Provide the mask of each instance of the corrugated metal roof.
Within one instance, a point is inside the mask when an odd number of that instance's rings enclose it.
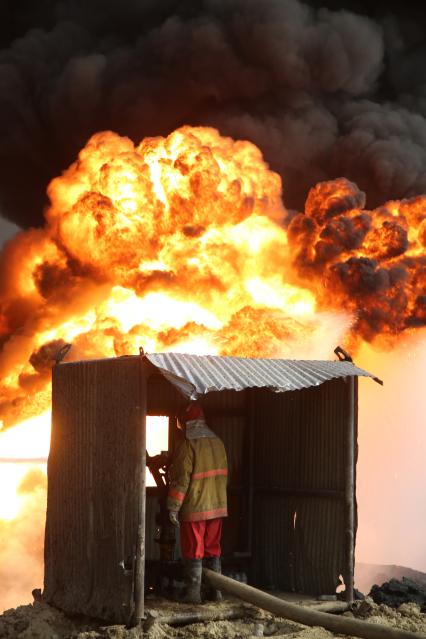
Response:
[[[171,353],[146,354],[147,359],[172,383],[187,396],[193,398],[213,391],[230,390],[241,390],[254,387],[265,388],[278,392],[292,391],[319,385],[331,379],[349,376],[361,376],[375,378],[375,376],[347,361],[292,360],[211,356],[205,356]]]

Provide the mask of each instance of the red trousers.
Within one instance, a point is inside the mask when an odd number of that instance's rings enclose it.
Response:
[[[186,559],[201,559],[205,557],[221,556],[221,545],[220,545],[222,526],[222,518],[215,518],[215,519],[196,521],[182,521],[180,524],[180,539],[182,556]]]

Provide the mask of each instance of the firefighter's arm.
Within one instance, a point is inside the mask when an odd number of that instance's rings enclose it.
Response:
[[[173,458],[169,471],[169,486],[167,502],[167,510],[175,512],[179,511],[185,498],[190,482],[191,477],[193,470],[193,449],[186,439],[178,448]]]

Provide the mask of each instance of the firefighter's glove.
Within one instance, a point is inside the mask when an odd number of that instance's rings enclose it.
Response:
[[[169,519],[172,524],[176,527],[179,528],[180,524],[178,518],[178,513],[179,512],[170,510],[169,513]]]

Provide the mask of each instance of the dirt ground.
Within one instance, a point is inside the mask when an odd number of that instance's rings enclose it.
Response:
[[[226,621],[213,621],[182,626],[170,626],[161,622],[161,617],[179,612],[193,612],[195,607],[163,601],[149,601],[146,609],[157,611],[158,616],[149,630],[138,628],[129,629],[121,625],[107,626],[88,620],[67,617],[61,612],[41,602],[36,601],[32,604],[5,611],[0,617],[0,638],[5,639],[193,639],[241,639],[258,636],[281,637],[288,639],[331,639],[343,635],[335,635],[321,628],[304,626],[273,615],[250,605],[237,604],[243,607],[243,618]],[[344,615],[366,620],[371,623],[386,625],[393,628],[426,634],[426,614],[421,614],[417,604],[403,604],[396,610],[383,605],[377,605],[368,597],[364,602],[354,602],[351,611],[345,611]],[[236,600],[226,600],[220,604],[207,604],[197,607],[198,611],[224,612],[237,605]]]

